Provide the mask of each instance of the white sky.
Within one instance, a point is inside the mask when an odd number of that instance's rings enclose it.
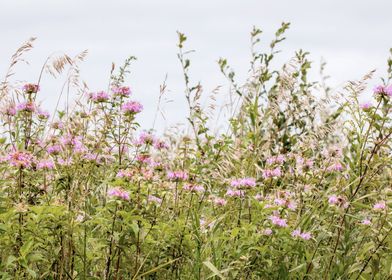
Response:
[[[253,25],[260,27],[264,32],[263,37],[268,44],[273,34],[283,20],[292,24],[287,34],[288,39],[281,47],[280,61],[286,61],[300,48],[310,52],[315,67],[313,71],[317,75],[321,57],[327,61],[327,72],[331,77],[332,86],[338,86],[346,80],[358,79],[372,69],[378,69],[377,74],[384,76],[388,51],[392,46],[392,0],[386,0],[317,0],[268,0],[235,0],[200,0],[196,1],[174,0],[157,1],[147,0],[110,1],[74,0],[0,0],[0,78],[4,76],[9,63],[9,58],[22,42],[32,36],[38,37],[33,51],[27,56],[31,66],[19,66],[15,80],[36,81],[41,66],[47,56],[56,51],[63,51],[72,56],[86,49],[90,51],[80,73],[92,91],[106,89],[111,63],[121,64],[128,55],[135,55],[138,59],[132,67],[132,74],[127,81],[133,90],[135,99],[143,103],[145,110],[138,119],[146,128],[151,126],[159,93],[159,87],[167,72],[168,98],[174,101],[165,105],[166,121],[160,119],[158,123],[159,130],[178,122],[184,122],[185,109],[182,74],[176,55],[177,29],[188,35],[187,46],[197,52],[192,54],[191,77],[194,81],[201,81],[207,94],[216,86],[226,84],[217,64],[219,57],[226,57],[240,77],[245,77],[249,59],[249,33]],[[41,96],[47,106],[53,108],[64,80],[43,79]]]

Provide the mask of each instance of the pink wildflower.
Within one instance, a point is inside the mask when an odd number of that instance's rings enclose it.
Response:
[[[231,186],[239,188],[240,187],[244,187],[248,188],[255,187],[256,185],[256,180],[253,178],[243,178],[239,179],[236,179],[231,181]]]
[[[133,174],[133,172],[129,170],[119,170],[116,176],[119,178],[125,178],[129,179],[132,178]]]
[[[304,233],[301,233],[300,237],[305,240],[307,240],[311,239],[312,236],[311,233],[307,232],[302,232]]]
[[[363,110],[367,110],[371,108],[373,107],[371,106],[373,106],[371,102],[365,102],[360,104],[360,108]]]
[[[106,102],[109,98],[109,94],[104,91],[100,91],[95,93],[90,93],[89,98],[91,100],[94,102]]]
[[[131,91],[129,87],[125,86],[121,86],[123,87],[113,87],[112,90],[114,96],[116,96],[127,97],[131,95]]]
[[[262,201],[263,199],[263,195],[261,194],[257,194],[253,197],[258,201]]]
[[[374,94],[380,95],[383,96],[387,96],[391,97],[392,95],[392,85],[388,86],[384,86],[380,85],[374,88]]]
[[[269,218],[273,224],[278,226],[281,227],[287,227],[287,220],[285,219],[283,219],[276,215],[272,215],[274,216],[270,216],[270,218]]]
[[[177,180],[187,180],[188,178],[188,174],[186,172],[182,171],[169,171],[167,174],[167,178],[170,180],[176,181]]]
[[[223,206],[227,204],[227,201],[223,198],[221,198],[217,197],[216,199],[215,197],[213,201],[215,205],[219,206]]]
[[[274,201],[275,204],[279,206],[283,206],[286,205],[286,200],[284,199],[278,198],[277,197]]]
[[[294,230],[291,234],[292,237],[299,237],[301,235],[301,231],[297,229],[298,230]]]
[[[31,167],[31,165],[33,162],[33,157],[30,153],[26,152],[22,152],[16,151],[14,152],[13,152],[8,155],[8,159],[9,163],[13,166],[26,168],[27,167]]]
[[[15,152],[11,152],[8,156],[8,159],[9,163],[13,166],[27,168],[27,167],[31,167],[31,165],[33,161],[33,157],[30,153],[26,152],[14,151]]]
[[[18,104],[16,108],[17,111],[19,112],[23,111],[21,112],[34,112],[36,109],[36,107],[34,103],[32,102],[23,102],[19,104]]]
[[[334,205],[338,203],[338,201],[339,201],[337,196],[335,195],[331,195],[328,200],[328,203],[332,205]]]
[[[273,229],[267,228],[263,231],[263,234],[268,236],[272,235],[273,231],[271,230]]]
[[[262,175],[264,179],[266,179],[276,177],[280,177],[282,175],[280,167],[277,167],[277,168],[270,170],[272,169],[266,169],[262,171],[263,174]]]
[[[380,201],[376,203],[375,203],[373,207],[373,209],[377,211],[384,210],[386,208],[386,204],[385,201]]]
[[[349,204],[346,200],[346,199],[340,196],[332,195],[328,198],[328,202],[330,205],[334,205],[339,206],[345,208],[347,208]]]
[[[275,163],[282,164],[284,163],[286,159],[284,155],[278,155],[274,156],[267,158],[266,162],[271,165]]]
[[[124,200],[129,200],[130,197],[128,192],[120,188],[112,188],[108,190],[107,195],[111,197],[115,197],[120,198]]]
[[[59,154],[62,150],[62,149],[60,145],[52,145],[54,146],[50,146],[46,148],[47,152],[50,154]]]
[[[50,160],[45,160],[38,162],[37,167],[37,169],[47,169],[49,170],[54,168],[55,166],[54,162],[53,161],[49,159]]]
[[[233,197],[243,197],[245,196],[245,192],[241,190],[228,189],[226,193],[226,196]]]
[[[74,163],[73,162],[72,158],[62,159],[64,158],[59,158],[57,161],[58,164],[64,166],[70,166]]]
[[[297,229],[298,230],[294,230],[291,235],[292,235],[292,237],[296,238],[298,237],[304,240],[308,240],[311,239],[312,236],[311,233],[307,232],[302,232],[301,234],[301,230]]]
[[[148,198],[148,202],[153,202],[160,205],[162,203],[162,199],[158,197],[153,195],[149,195]]]
[[[296,210],[297,206],[296,202],[292,201],[288,201],[287,206],[287,208],[293,211]]]
[[[361,222],[362,225],[371,225],[372,224],[370,220],[368,219],[363,219]]]
[[[4,110],[4,114],[8,116],[15,116],[17,112],[16,108],[14,108],[16,107],[12,105],[8,107]]]
[[[41,110],[42,109],[38,109],[37,114],[38,118],[41,119],[48,119],[50,116],[49,112]]]
[[[126,114],[135,114],[141,112],[143,109],[143,105],[136,101],[131,101],[126,103],[125,103],[121,106],[121,110]]]
[[[153,144],[155,149],[159,150],[166,149],[169,147],[164,141],[157,139],[155,139]]]
[[[22,89],[23,89],[24,92],[28,94],[37,93],[39,90],[39,85],[35,84],[25,84]]]
[[[343,167],[341,163],[339,162],[337,162],[333,164],[328,167],[327,170],[328,171],[332,172],[333,171],[342,171],[343,169]]]
[[[151,133],[143,131],[140,135],[138,139],[135,141],[134,142],[135,145],[140,146],[144,144],[148,145],[152,145],[154,142],[155,138]]]

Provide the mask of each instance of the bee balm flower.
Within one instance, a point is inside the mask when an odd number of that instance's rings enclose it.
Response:
[[[125,200],[129,200],[130,197],[128,192],[120,188],[112,188],[108,190],[107,195],[111,197],[116,197]]]
[[[381,201],[377,202],[375,205],[374,203],[373,209],[377,211],[384,210],[386,208],[386,204],[385,201]]]
[[[143,107],[139,102],[135,101],[131,101],[126,103],[125,103],[121,106],[121,110],[126,114],[135,114],[141,112],[143,109]]]
[[[35,84],[25,84],[23,87],[23,91],[28,94],[37,93],[39,90],[39,85]]]

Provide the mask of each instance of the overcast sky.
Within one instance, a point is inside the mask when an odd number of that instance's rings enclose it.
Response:
[[[192,54],[191,78],[202,83],[207,94],[216,86],[226,84],[217,64],[218,57],[226,57],[242,79],[246,75],[249,59],[249,33],[254,25],[263,29],[265,42],[269,42],[282,21],[288,21],[292,24],[282,48],[281,61],[287,60],[300,48],[309,51],[317,74],[322,56],[327,62],[327,73],[332,76],[331,85],[338,87],[346,80],[358,79],[372,69],[377,69],[380,76],[385,75],[387,52],[392,46],[392,0],[295,0],[253,0],[217,0],[199,0],[195,1],[175,0],[156,1],[142,0],[113,1],[83,0],[0,0],[0,73],[2,78],[8,66],[10,57],[23,41],[33,36],[38,38],[34,49],[27,57],[31,65],[18,67],[17,80],[36,81],[41,66],[47,56],[56,51],[63,51],[72,56],[86,49],[90,52],[80,74],[93,91],[106,88],[111,63],[121,64],[128,55],[135,55],[138,59],[132,67],[132,74],[127,81],[134,93],[134,98],[143,103],[145,110],[139,118],[140,122],[146,126],[151,126],[159,93],[159,87],[167,73],[168,98],[175,101],[166,105],[166,121],[161,119],[158,123],[160,129],[181,121],[186,111],[184,107],[183,84],[180,67],[176,57],[177,30],[186,33],[189,39],[186,45],[197,51]],[[48,77],[43,80],[41,96],[47,106],[53,107],[60,91],[62,80],[55,81]]]

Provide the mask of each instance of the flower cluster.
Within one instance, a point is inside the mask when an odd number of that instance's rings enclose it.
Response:
[[[131,91],[129,87],[127,86],[123,86],[121,87],[113,87],[112,90],[114,96],[127,97],[131,95]]]
[[[136,101],[130,101],[125,103],[121,106],[121,110],[126,114],[131,115],[138,113],[140,113],[143,109],[143,105]]]
[[[27,168],[32,166],[33,162],[34,162],[33,157],[30,153],[26,152],[16,151],[12,151],[14,152],[9,153],[8,158],[10,165],[23,168]]]
[[[297,229],[298,230],[294,230],[291,235],[296,238],[300,238],[304,240],[308,240],[312,238],[312,236],[310,232],[301,232],[301,230]]]
[[[278,216],[278,214],[275,214],[269,217],[270,221],[271,219],[272,224],[276,225],[280,227],[286,227],[288,226],[287,221],[287,219],[284,219]]]
[[[93,101],[93,102],[97,102],[97,103],[101,102],[105,102],[109,100],[109,94],[107,92],[103,91],[101,91],[94,93],[94,92],[89,94],[89,99]]]
[[[383,96],[387,96],[391,97],[392,95],[392,85],[387,86],[379,85],[374,88],[374,94],[375,94]]]
[[[265,169],[262,171],[262,175],[264,179],[274,178],[282,176],[281,168],[279,167],[277,167],[273,169]]]
[[[40,88],[39,89],[39,85],[35,84],[25,84],[22,89],[23,89],[23,91],[27,94],[31,94],[36,93],[38,92]]]
[[[167,174],[167,178],[170,180],[176,181],[181,180],[183,181],[188,179],[188,173],[184,171],[168,171]]]
[[[129,200],[130,198],[129,192],[126,191],[120,188],[112,188],[108,190],[107,194],[109,197],[113,197],[118,198],[125,200]]]
[[[232,180],[230,184],[232,186],[230,187],[239,188],[251,188],[256,186],[256,181],[254,178],[246,177],[248,178],[244,178],[236,179]]]

